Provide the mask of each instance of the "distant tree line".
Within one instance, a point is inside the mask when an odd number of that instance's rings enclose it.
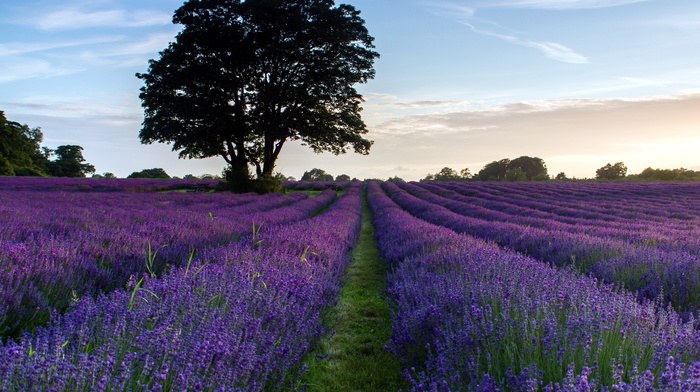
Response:
[[[464,169],[459,172],[453,169],[446,167],[436,174],[429,174],[420,181],[425,182],[435,181],[442,182],[486,181],[545,181],[550,179],[547,170],[545,163],[542,159],[537,157],[522,156],[512,160],[507,158],[492,162],[485,165],[478,173],[471,175],[469,169]]]
[[[316,168],[304,172],[300,181],[318,182],[342,182],[349,181],[353,182],[358,181],[369,181],[382,182],[386,181],[391,182],[404,182],[405,180],[397,176],[394,176],[387,179],[377,178],[367,178],[360,180],[357,178],[352,178],[346,174],[342,174],[335,177],[322,169]],[[286,181],[296,181],[295,177],[286,177]]]
[[[564,171],[551,178],[548,174],[546,165],[543,159],[535,157],[522,156],[512,160],[506,158],[488,163],[478,172],[471,175],[469,169],[464,169],[459,172],[449,167],[445,167],[437,173],[428,175],[419,181],[424,182],[454,182],[477,181],[508,181],[512,182],[533,181],[546,181],[551,179],[559,181],[577,180],[568,178]],[[608,181],[700,181],[700,172],[684,168],[676,169],[654,169],[650,167],[638,174],[628,175],[628,168],[622,161],[614,164],[609,163],[596,170],[595,180]]]
[[[7,120],[3,111],[0,111],[0,175],[7,176],[43,176],[66,177],[84,177],[88,174],[96,172],[94,166],[85,162],[82,152],[84,147],[76,145],[61,145],[54,150],[40,146],[43,139],[43,133],[39,127],[31,128],[27,125]]]
[[[342,174],[335,177],[324,170],[319,168],[315,168],[305,172],[302,176],[300,181],[311,182],[334,182],[357,181],[359,180],[351,178],[348,174]]]
[[[59,145],[55,150],[41,146],[44,137],[40,127],[33,128],[7,119],[3,111],[0,111],[0,176],[18,176],[85,177],[89,174],[92,174],[91,178],[102,179],[116,179],[117,177],[114,173],[108,172],[96,175],[94,166],[85,162],[83,155],[83,147],[76,145]],[[167,174],[163,168],[153,168],[131,173],[127,178],[159,179],[177,179]],[[183,179],[194,180],[218,180],[223,177],[209,174],[198,176],[187,174]]]
[[[137,172],[132,172],[127,178],[132,179],[130,178],[151,179],[172,179],[166,172],[163,168],[153,168],[151,169],[145,169],[141,171]]]
[[[448,167],[444,167],[440,172],[433,174],[429,174],[420,182],[428,182],[432,181],[441,182],[463,182],[471,179],[471,174],[468,168],[463,169],[459,172],[453,169]]]
[[[648,167],[636,176],[637,179],[643,181],[666,181],[671,182],[694,181],[700,181],[700,172],[684,168],[674,169],[655,169]]]

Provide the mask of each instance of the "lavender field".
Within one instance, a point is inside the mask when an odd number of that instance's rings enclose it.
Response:
[[[303,192],[263,195],[172,191],[192,183],[128,180],[0,178],[0,336],[0,391],[241,391],[314,390],[301,377],[320,337],[331,332],[321,316],[338,301],[361,225],[363,196],[369,205],[380,258],[388,267],[386,296],[392,306],[392,337],[386,348],[402,362],[405,376],[416,391],[700,391],[700,336],[695,317],[700,309],[700,186],[693,184],[622,183],[347,183],[339,187],[313,183],[315,197]]]

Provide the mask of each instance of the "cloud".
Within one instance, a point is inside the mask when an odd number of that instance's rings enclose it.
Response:
[[[579,9],[606,8],[636,3],[645,2],[651,0],[490,0],[482,2],[483,6],[498,7],[523,8],[545,9],[552,10]]]
[[[176,34],[174,30],[170,32],[154,34],[143,37],[108,36],[61,42],[35,43],[16,43],[0,44],[0,56],[6,56],[0,64],[0,83],[39,78],[48,78],[73,74],[95,67],[147,67],[149,56],[153,56],[166,47]],[[42,53],[58,49],[70,49],[74,49],[61,52]]]
[[[516,43],[520,45],[532,47],[541,51],[548,57],[555,60],[568,63],[581,64],[589,63],[589,60],[584,56],[575,52],[571,49],[563,45],[551,42],[517,41]]]
[[[141,11],[129,12],[122,10],[114,10],[87,12],[77,9],[66,9],[38,16],[37,18],[32,20],[32,24],[42,30],[54,31],[59,30],[72,30],[95,27],[139,27],[167,25],[171,23],[171,15],[166,13],[154,11]]]
[[[102,37],[89,38],[81,40],[76,40],[61,42],[32,43],[22,42],[0,44],[0,56],[5,56],[21,54],[32,53],[64,48],[97,44],[118,42],[124,40],[125,36],[104,36]]]
[[[37,78],[45,78],[68,75],[80,72],[83,68],[76,66],[57,66],[49,61],[38,59],[22,59],[22,61],[15,61],[11,58],[10,61],[0,62],[0,84],[10,82],[21,80]]]
[[[389,102],[376,104],[379,106],[387,106],[391,107],[411,109],[420,108],[429,108],[450,106],[461,105],[468,103],[468,101],[417,101],[413,102]]]
[[[176,33],[174,32],[155,34],[148,36],[140,40],[122,45],[109,50],[106,54],[109,56],[129,56],[156,53],[166,48],[169,42],[173,41]]]
[[[558,43],[545,41],[534,41],[521,37],[522,33],[518,33],[507,30],[495,22],[475,17],[475,9],[450,3],[431,3],[427,5],[433,9],[433,13],[456,21],[470,28],[474,33],[486,36],[494,37],[513,44],[535,49],[543,53],[547,57],[557,61],[576,64],[585,64],[590,62],[587,57],[576,52],[572,49],[564,45]]]
[[[572,121],[571,127],[578,127],[582,124],[599,124],[594,128],[603,128],[602,123],[607,122],[610,126],[614,117],[616,122],[629,120],[629,124],[637,124],[637,119],[649,116],[651,112],[658,119],[652,122],[656,124],[668,122],[668,118],[685,119],[692,113],[690,109],[691,105],[700,103],[700,93],[676,96],[665,96],[634,99],[555,99],[510,103],[482,110],[470,110],[397,116],[379,125],[376,130],[391,135],[393,130],[402,129],[396,134],[415,133],[429,133],[437,129],[448,129],[454,132],[500,129],[512,126],[536,126],[540,121],[544,129],[546,124]],[[683,115],[671,114],[683,110]],[[700,120],[700,115],[695,115],[695,120]],[[641,111],[645,114],[635,114]]]
[[[450,162],[465,162],[460,167],[469,164],[472,171],[477,171],[486,163],[503,158],[525,155],[542,157],[553,172],[565,171],[570,176],[593,176],[596,169],[608,162],[624,161],[632,172],[642,170],[646,167],[687,167],[698,164],[696,151],[700,146],[700,137],[697,133],[700,116],[696,108],[700,106],[700,94],[653,97],[634,100],[612,99],[573,99],[518,102],[482,110],[470,110],[397,116],[370,128],[370,137],[375,140],[374,153],[385,154],[404,166],[407,159],[397,156],[411,157],[410,163],[444,166]]]
[[[389,99],[393,100],[399,98],[395,95],[386,93],[369,93],[364,95],[365,99],[368,100],[376,100],[374,99],[382,100]]]
[[[142,112],[140,106],[113,99],[113,97],[106,98],[97,96],[85,97],[37,96],[29,97],[21,101],[9,102],[0,102],[0,106],[16,113],[31,113],[31,115],[58,118],[83,118],[102,119],[106,122],[117,122],[139,123],[142,119]]]

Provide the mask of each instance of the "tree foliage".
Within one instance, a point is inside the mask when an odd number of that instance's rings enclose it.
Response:
[[[133,172],[126,178],[156,179],[169,179],[171,178],[163,168],[153,168],[149,169],[145,169],[141,171],[137,172]]]
[[[95,167],[88,163],[82,163],[86,161],[82,155],[83,147],[76,145],[62,145],[57,147],[53,154],[56,155],[56,160],[46,163],[46,167],[49,174],[56,177],[86,177],[86,175],[95,172]]]
[[[359,11],[348,5],[334,6],[333,0],[190,0],[176,11],[173,22],[184,26],[174,42],[160,54],[160,59],[151,61],[147,73],[136,75],[145,82],[140,95],[146,116],[139,136],[142,143],[169,143],[182,159],[221,156],[230,166],[226,179],[244,182],[250,178],[249,166],[254,167],[257,177],[272,177],[275,165],[284,144],[290,140],[298,141],[318,152],[345,153],[351,146],[357,153],[368,154],[372,142],[362,137],[368,131],[360,116],[362,97],[352,85],[374,78],[373,62],[378,57]]]
[[[536,157],[522,156],[512,160],[507,158],[489,163],[476,174],[473,178],[483,181],[543,181],[549,179],[546,165],[543,159]]]
[[[544,160],[538,157],[522,156],[512,160],[508,166],[509,171],[510,170],[520,169],[524,175],[526,181],[541,181],[549,179],[547,168]]]
[[[0,111],[0,175],[13,176],[18,173],[29,175],[45,175],[45,164],[48,160],[45,149],[43,151],[40,145],[43,140],[43,134],[40,128],[33,128],[6,119],[4,112]]]
[[[487,164],[475,175],[475,178],[482,181],[500,181],[505,180],[506,175],[510,163],[510,159],[505,158],[498,161],[494,161]]]
[[[322,169],[315,168],[305,172],[302,176],[301,181],[318,182],[329,182],[334,180],[333,175],[329,174]]]
[[[562,181],[568,180],[568,178],[565,172],[560,172],[555,176],[555,180]]]
[[[700,181],[700,172],[684,168],[674,169],[655,169],[648,167],[636,176],[639,180],[648,181]]]
[[[91,177],[91,178],[96,179],[116,179],[117,177],[114,173],[108,172],[106,172],[102,174],[93,174]]]
[[[58,146],[55,151],[40,145],[43,140],[43,134],[40,128],[31,128],[27,125],[23,125],[12,121],[8,121],[3,112],[0,110],[0,175],[9,176],[44,176],[48,175],[60,177],[84,177],[88,174],[96,172],[94,166],[85,162],[82,154],[83,148],[77,145],[66,145]],[[53,162],[48,159],[53,155],[57,156]]]
[[[429,174],[424,178],[419,181],[424,182],[429,182],[433,181],[440,182],[461,182],[469,180],[471,176],[469,169],[465,168],[458,172],[454,169],[448,167],[444,167],[437,173],[433,174]]]
[[[596,179],[607,180],[613,180],[620,179],[626,176],[627,168],[623,162],[618,162],[613,165],[609,163],[602,167],[596,170]]]

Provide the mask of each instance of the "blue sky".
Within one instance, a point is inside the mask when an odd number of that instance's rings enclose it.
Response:
[[[344,174],[360,178],[397,176],[415,181],[446,166],[478,172],[487,162],[524,155],[543,157],[552,175],[563,171],[570,177],[594,177],[596,169],[608,163],[625,162],[633,174],[647,167],[700,169],[700,1],[688,0],[348,0],[361,11],[381,57],[376,63],[377,78],[358,88],[365,97],[363,116],[375,143],[369,156],[316,154],[296,144],[285,145],[277,169],[286,175],[298,177],[315,166],[335,175]],[[0,110],[11,120],[43,128],[46,147],[78,143],[99,173],[112,172],[121,177],[145,168],[162,167],[171,175],[221,173],[223,159],[179,160],[167,145],[141,145],[137,139],[143,115],[138,96],[141,83],[133,74],[147,71],[148,62],[172,41],[180,28],[170,22],[173,12],[183,0],[25,0],[0,2]]]

